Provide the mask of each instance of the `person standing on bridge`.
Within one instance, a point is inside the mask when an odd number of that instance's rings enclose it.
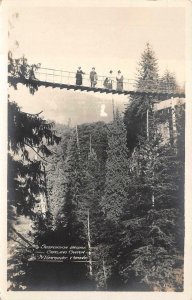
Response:
[[[95,87],[97,83],[98,77],[94,67],[93,67],[91,72],[90,73],[90,77],[91,87]]]
[[[108,89],[112,89],[113,88],[112,84],[113,85],[112,75],[113,71],[111,70],[110,69],[109,76],[106,78],[108,78],[107,87]]]
[[[76,85],[82,85],[82,81],[83,79],[82,74],[86,74],[81,70],[81,67],[79,67],[76,73]]]
[[[124,80],[122,73],[121,75],[121,71],[119,69],[118,74],[116,77],[117,86],[116,89],[118,91],[123,91],[123,78]]]

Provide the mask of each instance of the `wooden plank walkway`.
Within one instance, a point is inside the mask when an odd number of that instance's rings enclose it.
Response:
[[[111,89],[96,87],[95,88],[87,86],[62,83],[58,83],[49,81],[45,81],[37,79],[28,79],[20,77],[18,77],[8,76],[8,82],[10,82],[13,86],[17,86],[18,83],[21,83],[25,85],[30,85],[38,87],[44,86],[45,87],[57,88],[76,91],[77,90],[89,92],[100,93],[112,94],[125,95],[140,95],[145,94],[153,96],[157,96],[165,98],[165,99],[173,97],[181,97],[181,98],[185,97],[185,93],[183,92],[173,92],[175,93],[170,92],[147,90],[127,90],[119,91],[115,89]]]

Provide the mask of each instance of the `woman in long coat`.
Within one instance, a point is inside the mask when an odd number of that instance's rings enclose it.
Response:
[[[110,89],[112,89],[112,85],[113,81],[111,76],[112,76],[113,71],[111,70],[110,69],[109,75],[110,76],[106,77],[103,84],[105,88]]]
[[[81,67],[79,67],[76,73],[76,85],[82,85],[82,81],[83,77],[82,79],[82,74],[86,74],[81,70]]]
[[[121,76],[121,71],[119,69],[117,77],[116,76],[117,86],[116,90],[119,91],[123,91],[123,79],[124,79],[122,74]]]

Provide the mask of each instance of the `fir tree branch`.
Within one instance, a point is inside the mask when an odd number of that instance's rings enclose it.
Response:
[[[48,161],[43,157],[30,145],[25,142],[24,144],[32,149],[42,160],[50,164],[54,164],[52,162]]]
[[[20,233],[11,225],[10,224],[10,229],[20,237],[23,241],[29,245],[29,246],[34,248],[35,244],[34,244],[30,242]]]
[[[25,112],[20,112],[22,113],[33,116],[37,116],[41,114],[42,113],[44,112],[42,111],[38,112],[40,113],[33,114]]]
[[[19,241],[13,238],[13,237],[9,237],[15,242],[16,242],[26,249],[29,250],[29,248],[28,248],[23,244]]]

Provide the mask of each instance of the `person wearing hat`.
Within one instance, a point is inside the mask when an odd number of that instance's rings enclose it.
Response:
[[[76,85],[82,85],[82,78],[83,80],[82,74],[86,74],[81,70],[81,67],[79,67],[76,73]]]
[[[90,73],[90,77],[91,87],[95,87],[97,83],[98,78],[97,75],[97,74],[94,67],[93,67],[91,72]]]
[[[110,70],[108,78],[108,89],[112,89],[112,82],[113,84],[112,75],[113,71],[111,70]]]
[[[116,77],[117,86],[116,89],[118,91],[123,91],[123,78],[124,80],[122,73],[121,75],[121,71],[119,69],[118,74]]]

